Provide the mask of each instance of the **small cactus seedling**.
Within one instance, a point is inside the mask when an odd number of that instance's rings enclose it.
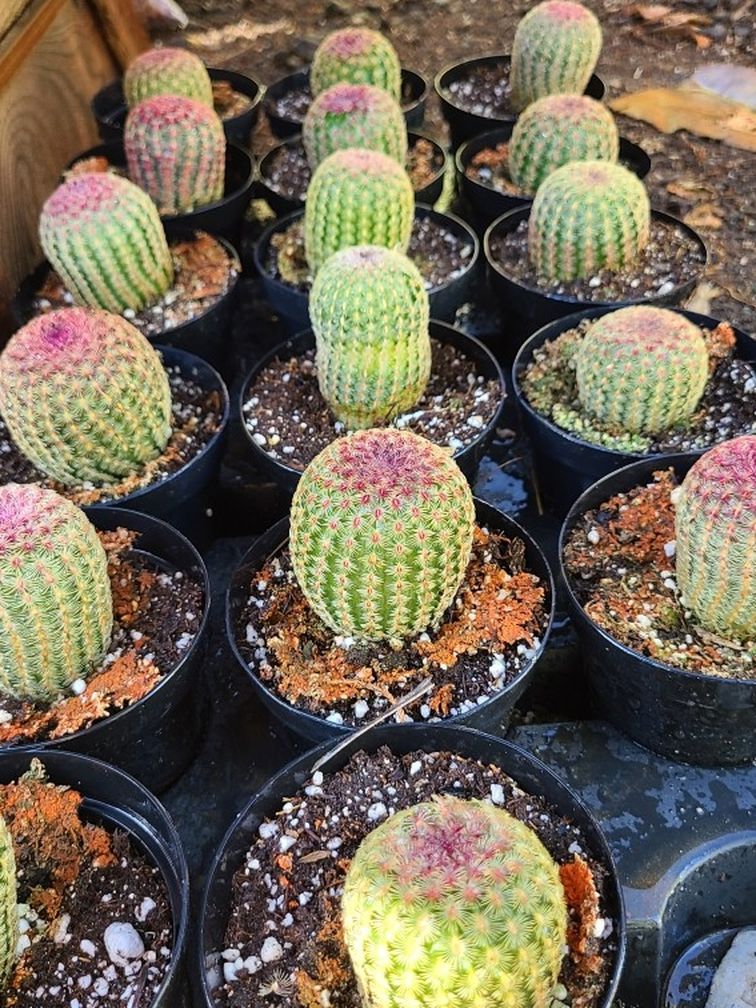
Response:
[[[756,435],[745,435],[720,444],[703,455],[691,468],[676,493],[676,571],[678,584],[683,600],[706,630],[736,641],[756,642]]]
[[[184,213],[221,199],[224,189],[226,140],[221,122],[213,109],[198,101],[180,96],[161,95],[142,101],[128,113],[124,135],[124,143],[130,179],[149,194],[163,214]]]
[[[547,0],[528,11],[517,26],[512,51],[510,83],[513,109],[521,111],[538,99],[551,94],[582,94],[595,68],[601,50],[602,36],[600,24],[594,14],[582,5],[568,0]]]
[[[535,193],[545,178],[556,169],[569,162],[600,160],[616,163],[619,149],[619,136],[612,113],[600,103],[588,97],[577,95],[554,95],[542,98],[530,105],[521,115],[515,124],[509,145],[509,172],[513,181],[527,193]]]
[[[650,206],[646,190],[638,178],[623,166],[602,161],[569,162],[548,175],[537,191],[530,214],[528,244],[530,259],[540,274],[551,280],[567,281],[590,276],[602,268],[616,270],[633,263],[647,244],[650,230]]]
[[[86,482],[107,483],[134,472],[164,449],[171,432],[171,392],[160,358],[144,336],[122,317],[98,310],[71,307],[36,317],[13,336],[0,357],[0,410],[16,445],[40,470],[60,483],[71,486]]]
[[[501,807],[445,795],[394,814],[363,839],[348,869],[342,901],[344,936],[365,1008],[447,1008],[464,1005],[480,1008],[550,1008],[563,957],[567,928],[566,903],[557,865],[534,832]]]
[[[159,95],[179,95],[199,101],[209,107],[213,108],[213,94],[211,81],[207,69],[199,58],[188,50],[172,47],[162,47],[148,50],[134,59],[125,72],[123,84],[127,103],[130,108],[144,100]]]
[[[93,526],[78,507],[56,493],[33,484],[10,484],[0,487],[0,689],[19,700],[50,702],[77,679],[86,675],[107,649],[112,629],[113,614],[106,554]]]
[[[414,405],[425,390],[430,372],[431,354],[428,330],[428,298],[421,275],[415,266],[404,254],[376,246],[358,246],[345,249],[331,256],[318,273],[310,296],[310,313],[317,344],[317,366],[320,391],[338,418],[350,428],[364,428],[387,422]]]
[[[386,92],[371,85],[340,83],[329,88],[316,98],[307,112],[303,126],[303,138],[309,164],[313,169],[337,149],[358,148],[380,151],[404,165],[407,151],[407,133],[405,121],[398,103]]]
[[[708,378],[708,353],[702,333],[698,327],[677,312],[650,306],[634,306],[612,312],[594,321],[577,347],[576,372],[579,397],[584,408],[601,422],[631,433],[656,434],[689,421],[702,395]]]
[[[8,982],[16,956],[16,950],[19,936],[18,927],[16,866],[12,838],[4,818],[0,814],[0,993]]]
[[[398,640],[424,631],[439,621],[461,584],[470,557],[475,515],[471,490],[449,452],[408,431],[387,428],[361,431],[337,439],[315,457],[303,474],[292,499],[290,546],[293,568],[302,591],[315,612],[334,632],[364,640]]]
[[[397,161],[380,152],[354,149],[335,152],[323,161],[316,170],[308,188],[305,210],[305,253],[311,270],[316,273],[328,257],[338,250],[355,245],[378,245],[403,251],[408,247],[414,215],[414,192],[406,171]]]
[[[373,85],[387,91],[396,101],[400,100],[401,72],[399,58],[392,44],[381,34],[371,29],[359,27],[350,27],[333,32],[325,37],[314,54],[310,75],[310,83],[314,95],[318,95],[335,84],[342,82]]]
[[[148,195],[136,185],[113,173],[99,172],[74,176],[59,186],[46,201],[41,212],[39,231],[42,249],[78,304],[119,312],[127,308],[137,311],[155,301],[170,288],[173,278],[173,263],[157,209]]]

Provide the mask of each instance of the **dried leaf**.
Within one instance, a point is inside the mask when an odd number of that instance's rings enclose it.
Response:
[[[677,181],[671,182],[666,187],[668,192],[681,198],[692,201],[704,198],[711,195],[715,192],[714,188],[701,180],[691,179],[682,179]]]
[[[722,219],[718,216],[719,210],[713,203],[703,203],[695,207],[683,217],[683,222],[688,225],[696,229],[700,228],[717,229],[721,228],[722,224]]]
[[[711,302],[722,293],[721,289],[708,281],[704,281],[698,284],[693,293],[686,303],[686,308],[691,311],[706,315],[710,314],[711,306]]]

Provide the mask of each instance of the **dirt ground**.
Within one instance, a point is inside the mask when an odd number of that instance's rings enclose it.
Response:
[[[533,4],[531,0],[371,0],[273,0],[184,0],[183,6],[191,20],[184,37],[208,64],[248,71],[267,84],[308,63],[319,40],[329,31],[350,24],[364,24],[385,32],[394,43],[405,66],[418,70],[431,79],[447,63],[483,53],[509,50],[516,22]],[[643,146],[652,159],[652,171],[646,180],[654,207],[688,219],[698,228],[709,246],[710,264],[696,308],[726,319],[752,333],[756,328],[756,155],[684,132],[666,135],[642,123],[619,116],[620,133]],[[707,23],[670,30],[643,22],[632,10],[631,0],[584,0],[600,18],[604,32],[604,46],[597,70],[607,84],[607,98],[643,88],[678,84],[706,62],[727,62],[755,66],[754,0],[667,0],[676,15],[698,15]],[[444,130],[436,102],[431,100],[425,128],[439,135]],[[255,138],[255,148],[262,151],[273,143],[263,124]]]

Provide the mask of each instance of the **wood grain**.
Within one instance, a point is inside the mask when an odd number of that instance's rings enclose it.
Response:
[[[136,56],[150,47],[151,42],[149,37],[137,15],[131,0],[90,0],[103,35],[116,61],[122,69],[126,68]]]

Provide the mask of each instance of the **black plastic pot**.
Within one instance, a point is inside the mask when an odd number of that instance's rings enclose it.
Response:
[[[559,548],[561,574],[567,587],[568,608],[581,641],[583,659],[600,715],[640,745],[671,760],[702,766],[732,765],[749,763],[756,758],[756,681],[721,678],[678,669],[653,660],[634,651],[612,638],[586,615],[576,596],[563,562],[564,547],[569,534],[583,514],[614,496],[650,482],[653,472],[661,468],[659,459],[633,463],[601,479],[580,496],[569,511],[561,530]],[[697,458],[694,454],[664,456],[663,468],[673,467],[680,480]]]
[[[236,633],[239,618],[247,600],[250,583],[255,575],[288,541],[289,519],[285,517],[254,542],[232,575],[226,598],[226,632],[234,657],[248,677],[254,691],[273,717],[297,736],[314,742],[345,737],[354,729],[348,726],[335,724],[286,702],[264,684],[254,669],[249,667],[237,646]],[[445,719],[445,724],[471,727],[503,733],[507,730],[513,708],[526,687],[546,647],[554,614],[554,584],[548,563],[536,541],[514,520],[482,500],[475,498],[476,515],[479,523],[522,539],[526,546],[526,566],[548,586],[548,621],[541,638],[541,645],[528,667],[494,696],[472,710]]]
[[[224,130],[228,140],[243,147],[249,147],[251,133],[258,119],[260,106],[265,92],[265,87],[251,77],[236,71],[219,68],[207,68],[212,81],[228,81],[234,90],[249,97],[252,101],[251,107],[237,115],[223,121]],[[104,143],[122,138],[127,109],[121,80],[117,80],[99,90],[91,100],[90,106],[97,123],[99,135]]]
[[[565,332],[576,327],[583,319],[596,319],[617,309],[604,307],[579,312],[553,322],[534,333],[523,345],[517,354],[512,371],[512,383],[523,424],[532,448],[541,489],[557,511],[563,515],[578,496],[599,479],[635,461],[648,460],[662,466],[665,456],[623,452],[592,444],[561,428],[533,408],[523,394],[520,379],[531,363],[536,350]],[[719,323],[718,319],[681,309],[674,310],[699,326],[714,329]],[[753,340],[740,330],[735,330],[738,353]],[[701,450],[690,455],[704,454]]]
[[[476,67],[501,66],[508,76],[511,59],[509,54],[498,53],[469,59],[448,65],[437,74],[434,80],[434,88],[439,99],[443,116],[449,126],[452,148],[456,148],[465,141],[479,134],[505,124],[513,122],[518,117],[514,111],[505,116],[499,117],[482,116],[464,110],[454,103],[453,97],[448,90],[449,85],[465,77]],[[604,82],[593,73],[583,93],[597,100],[601,100],[605,92]]]
[[[606,988],[596,1001],[595,1008],[609,1008],[617,989],[625,958],[626,929],[622,892],[611,851],[597,823],[575,793],[537,759],[515,744],[480,732],[453,727],[431,726],[399,726],[395,728],[378,727],[338,753],[323,769],[327,774],[343,767],[355,752],[362,750],[373,753],[386,744],[394,753],[449,751],[499,767],[512,777],[525,792],[545,798],[549,805],[580,828],[598,859],[607,868],[606,911],[613,919],[618,948]],[[255,795],[231,825],[213,861],[200,905],[196,944],[191,969],[197,1004],[207,1008],[216,1008],[213,992],[219,970],[220,953],[226,946],[225,933],[230,913],[233,877],[255,840],[260,823],[280,810],[284,802],[309,781],[314,762],[327,753],[331,743],[327,742],[290,763]]]
[[[120,770],[101,761],[74,753],[45,751],[30,747],[0,752],[0,783],[6,785],[16,780],[27,771],[33,758],[40,758],[52,784],[73,788],[82,795],[82,814],[111,832],[125,832],[148,860],[158,868],[167,892],[172,918],[173,930],[171,963],[161,986],[146,1008],[174,1008],[185,1003],[183,997],[186,980],[186,965],[185,961],[189,923],[189,875],[184,851],[178,834],[169,815],[156,798],[142,785]]]

